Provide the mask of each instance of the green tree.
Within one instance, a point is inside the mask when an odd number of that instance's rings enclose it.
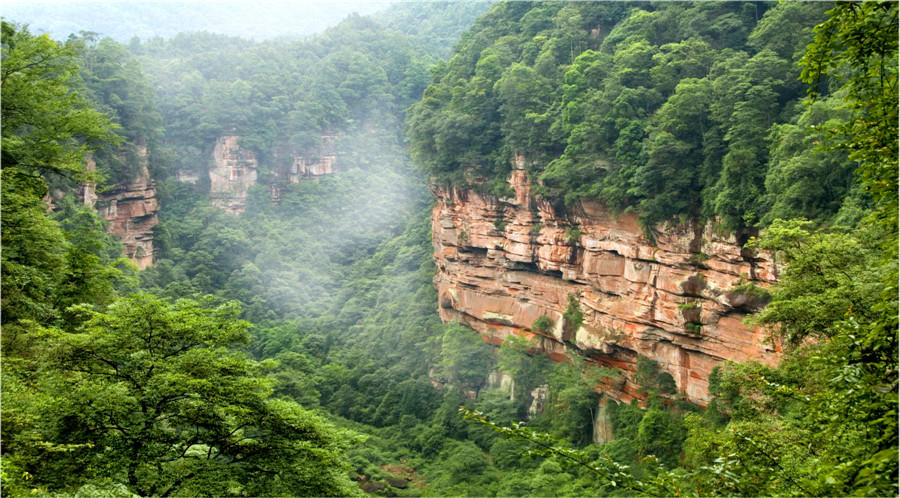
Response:
[[[875,216],[893,233],[897,231],[898,175],[896,164],[898,153],[898,66],[896,62],[898,54],[898,5],[893,2],[842,2],[827,12],[829,18],[815,29],[816,39],[800,62],[804,66],[802,79],[810,85],[809,96],[812,101],[820,97],[829,78],[835,80],[847,92],[844,100],[847,108],[853,111],[853,117],[827,130],[837,140],[828,147],[850,151],[850,159],[860,162],[858,173],[863,184],[875,198],[877,205]]]
[[[762,221],[768,225],[778,218],[785,219],[801,217],[820,223],[830,223],[844,206],[858,200],[859,195],[850,195],[855,183],[855,163],[847,158],[847,151],[821,148],[820,144],[827,140],[823,130],[847,118],[848,110],[839,109],[841,99],[835,95],[809,104],[795,122],[772,126],[770,137],[770,159],[766,179],[766,214]]]
[[[482,387],[490,372],[495,360],[491,347],[482,340],[478,333],[454,321],[447,326],[441,340],[441,370],[447,379],[458,386],[478,390]]]
[[[698,37],[694,37],[677,43],[670,43],[659,47],[659,52],[652,57],[656,64],[649,72],[654,87],[664,95],[669,95],[682,80],[689,78],[705,78],[711,71],[714,55],[715,55],[707,43]]]
[[[60,175],[82,180],[88,177],[84,164],[87,154],[119,143],[120,139],[113,131],[117,128],[79,93],[79,71],[75,49],[69,45],[61,45],[45,36],[32,36],[26,28],[2,21],[2,65],[0,77],[3,86],[2,113],[2,233],[2,322],[5,329],[4,344],[9,347],[26,320],[48,325],[61,317],[62,308],[76,302],[101,302],[111,300],[114,281],[123,275],[96,252],[94,232],[99,229],[95,215],[85,214],[88,228],[69,231],[70,243],[60,225],[48,217],[46,204],[42,199],[48,195],[47,181],[58,180]],[[4,349],[4,355],[17,349]]]
[[[856,3],[846,2],[828,12],[828,20],[816,28],[816,38],[803,59],[805,81],[811,84],[810,101],[819,100],[827,77],[840,84],[849,115],[832,120],[825,131],[824,152],[846,151],[858,164],[859,182],[873,195],[876,210],[854,233],[810,232],[811,223],[803,221],[773,222],[761,246],[775,248],[780,259],[786,262],[782,283],[774,289],[773,300],[760,317],[797,348],[776,367],[726,365],[711,385],[718,396],[716,403],[732,420],[726,430],[714,436],[694,423],[689,444],[702,449],[689,452],[695,460],[705,448],[708,455],[725,455],[707,467],[717,475],[706,482],[723,492],[810,495],[895,495],[898,489],[897,416],[897,171],[897,4],[885,2]],[[823,101],[810,104],[809,113],[814,113]]]
[[[717,102],[713,108],[729,113],[721,119],[728,127],[723,139],[728,142],[728,152],[723,156],[720,176],[713,190],[715,194],[715,212],[731,230],[736,230],[757,224],[761,216],[761,202],[764,186],[766,164],[768,159],[765,141],[770,126],[777,121],[779,105],[784,99],[782,92],[787,73],[787,63],[770,50],[765,50],[746,60],[744,67],[735,74],[724,74],[716,80],[713,87],[718,89],[724,102]]]
[[[556,118],[550,107],[553,100],[553,87],[548,79],[541,76],[531,68],[520,63],[516,63],[505,70],[502,77],[495,85],[495,90],[501,103],[499,109],[502,116],[501,129],[508,144],[512,151],[529,156],[531,160],[540,158],[539,154],[552,149],[550,127]]]
[[[653,408],[645,413],[639,424],[635,443],[639,452],[644,456],[651,455],[656,456],[662,463],[672,468],[677,466],[685,436],[685,430],[680,415],[670,411]]]
[[[66,239],[58,224],[47,216],[45,203],[41,200],[48,190],[46,184],[41,178],[27,174],[16,168],[3,168],[2,173],[2,201],[0,205],[3,221],[0,225],[2,236],[2,251],[0,257],[2,264],[2,322],[4,326],[4,343],[15,334],[6,326],[22,320],[30,320],[46,323],[59,315],[53,300],[65,272]]]
[[[534,388],[545,382],[549,364],[545,356],[539,353],[537,341],[516,335],[510,334],[504,341],[498,351],[499,360],[497,366],[505,374],[510,376],[513,380],[513,397],[522,404],[528,401],[527,396]],[[524,410],[520,410],[520,416],[525,415]]]
[[[886,269],[879,264],[880,252],[873,242],[879,239],[878,233],[871,230],[858,232],[858,235],[837,233],[809,233],[811,223],[801,220],[776,220],[765,232],[759,246],[765,249],[774,250],[781,261],[787,263],[779,284],[772,292],[773,300],[755,319],[774,328],[793,345],[811,336],[820,338],[829,337],[839,333],[838,324],[849,315],[860,321],[867,321],[873,318],[872,308],[880,299],[881,280]]]
[[[353,495],[355,488],[344,473],[341,453],[349,441],[348,434],[340,432],[318,416],[290,401],[269,398],[272,384],[262,376],[262,367],[232,347],[248,343],[247,323],[238,319],[239,309],[234,302],[213,307],[209,302],[182,300],[172,305],[147,294],[119,300],[104,313],[80,309],[91,316],[76,334],[48,329],[45,356],[47,370],[60,373],[57,395],[66,411],[56,415],[66,426],[58,435],[61,443],[85,445],[76,455],[55,455],[62,460],[78,457],[89,463],[89,474],[77,477],[118,481],[140,496],[168,496],[176,494],[204,494],[240,496],[283,495]],[[51,476],[32,471],[54,490],[75,476]],[[53,459],[30,463],[39,468],[53,464]]]
[[[116,145],[121,139],[113,132],[116,128],[109,119],[92,108],[90,104],[77,90],[79,71],[74,48],[51,40],[48,35],[34,36],[26,28],[2,21],[2,67],[0,71],[0,83],[3,87],[2,112],[2,168],[15,167],[28,171],[63,174],[75,178],[84,178],[84,162],[87,154],[105,146]]]

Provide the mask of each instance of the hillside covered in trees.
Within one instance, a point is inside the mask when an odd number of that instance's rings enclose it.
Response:
[[[12,496],[757,496],[893,496],[898,493],[897,192],[897,3],[751,2],[453,2],[401,3],[368,16],[352,15],[313,38],[258,41],[204,31],[122,42],[83,30],[61,43],[6,18],[2,27],[2,454],[2,494]],[[782,347],[779,363],[722,363],[709,376],[709,405],[691,404],[663,365],[643,357],[636,364],[637,399],[617,404],[603,389],[622,375],[571,348],[566,355],[542,355],[533,334],[511,335],[497,348],[460,323],[442,323],[436,291],[431,193],[448,188],[499,201],[511,197],[510,177],[519,166],[529,175],[534,199],[573,214],[587,201],[636,218],[650,243],[687,223],[710,223],[774,257],[779,283],[758,291],[761,305],[745,326],[763,328]],[[143,221],[152,220],[152,265],[141,271],[109,229],[115,206],[124,211],[121,185],[142,185]],[[570,294],[563,322],[576,329],[585,316]],[[605,437],[596,436],[600,407],[609,419]],[[530,329],[539,335],[552,326],[537,319]]]

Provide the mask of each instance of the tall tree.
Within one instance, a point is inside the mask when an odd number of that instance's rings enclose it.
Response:
[[[47,218],[47,205],[40,200],[48,194],[47,181],[60,176],[83,180],[90,176],[84,165],[86,155],[103,147],[118,144],[121,140],[115,133],[117,127],[98,111],[78,92],[79,72],[74,47],[61,45],[45,35],[33,36],[25,28],[3,21],[2,28],[2,64],[0,78],[3,87],[2,110],[2,209],[2,323],[6,326],[25,319],[45,324],[58,317],[60,311],[54,304],[64,280],[73,276],[72,264],[76,263],[86,279],[114,277],[113,272],[100,276],[105,270],[81,250],[70,246],[58,224]]]
[[[876,217],[893,233],[897,234],[898,178],[897,160],[898,154],[898,5],[894,2],[842,2],[830,11],[828,20],[816,27],[816,41],[801,61],[804,67],[802,78],[811,85],[809,95],[811,100],[818,100],[828,80],[834,80],[846,90],[845,105],[855,113],[852,117],[831,128],[829,132],[838,142],[831,147],[850,151],[850,159],[858,161],[860,165],[857,171],[863,184],[871,193],[877,203]]]
[[[118,300],[103,314],[80,309],[90,317],[76,334],[47,329],[42,360],[46,374],[56,379],[53,400],[44,416],[59,421],[55,443],[73,448],[72,452],[42,452],[28,445],[27,431],[12,439],[11,451],[31,452],[36,458],[24,467],[49,489],[95,482],[119,482],[140,496],[204,495],[241,496],[328,496],[356,494],[356,489],[344,471],[341,453],[351,439],[321,418],[291,401],[270,398],[271,383],[263,377],[263,367],[233,347],[249,342],[248,323],[237,319],[241,309],[234,302],[213,307],[210,302],[181,300],[172,305],[149,294]],[[48,470],[71,466],[79,469],[76,475],[64,475]]]
[[[3,21],[2,26],[2,64],[0,68],[0,83],[3,87],[3,97],[0,107],[2,114],[2,168],[17,167],[26,171],[51,172],[78,178],[83,177],[85,155],[101,147],[116,144],[121,140],[114,132],[117,127],[107,118],[92,108],[89,102],[76,91],[79,71],[74,48],[51,40],[48,35],[32,36],[26,28]]]

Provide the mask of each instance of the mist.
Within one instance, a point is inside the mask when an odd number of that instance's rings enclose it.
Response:
[[[338,23],[351,13],[370,14],[387,8],[393,2],[385,1],[348,1],[326,2],[304,1],[282,2],[123,2],[8,1],[3,3],[2,15],[8,20],[29,24],[32,32],[39,34],[47,33],[54,39],[63,41],[70,35],[85,31],[98,33],[125,44],[135,37],[145,41],[156,37],[169,38],[180,32],[205,31],[256,40],[279,38],[305,38]]]

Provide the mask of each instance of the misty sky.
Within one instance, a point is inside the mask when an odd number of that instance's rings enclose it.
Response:
[[[204,1],[182,2],[90,2],[14,1],[4,0],[0,12],[5,20],[29,25],[32,33],[49,33],[54,39],[65,40],[69,35],[81,31],[92,31],[124,43],[129,42],[135,35],[144,41],[157,36],[168,38],[179,32],[196,31],[207,31],[261,40],[278,37],[303,37],[317,33],[338,23],[350,13],[368,14],[387,8],[391,1],[356,1],[334,2],[295,1],[279,2],[220,2]]]

